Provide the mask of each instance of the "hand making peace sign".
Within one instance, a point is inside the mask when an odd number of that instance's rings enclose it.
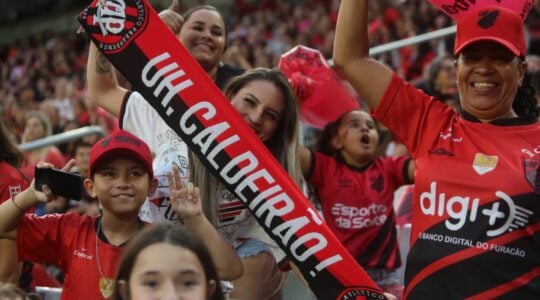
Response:
[[[203,215],[199,188],[194,186],[192,182],[188,182],[186,187],[182,182],[180,175],[180,169],[176,166],[172,166],[172,172],[167,172],[167,177],[169,184],[171,205],[178,216],[184,223],[188,221],[191,222],[195,221],[199,217]]]

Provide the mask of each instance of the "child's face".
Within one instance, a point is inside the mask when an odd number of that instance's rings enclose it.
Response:
[[[84,177],[86,177],[88,172],[89,162],[89,158],[91,147],[84,145],[76,148],[75,154],[76,166],[78,167],[80,174]]]
[[[31,141],[39,139],[44,137],[46,133],[44,127],[39,118],[35,117],[32,117],[28,118],[25,124],[24,130],[24,134],[26,137],[26,141]]]
[[[196,255],[188,249],[180,246],[163,243],[159,243],[148,246],[140,252],[135,261],[132,272],[129,279],[129,288],[131,299],[135,300],[142,299],[173,299],[202,300],[207,299],[207,295],[211,295],[216,287],[215,282],[208,283],[202,266]]]
[[[285,103],[282,92],[272,82],[265,80],[255,80],[247,84],[231,97],[231,104],[239,113],[246,122],[253,130],[262,142],[266,142],[272,137],[282,118],[285,108]]]
[[[149,174],[142,164],[135,160],[127,158],[113,158],[105,161],[96,168],[93,178],[85,180],[85,185],[91,196],[96,197],[102,205],[104,210],[117,215],[137,215],[139,210],[145,199],[149,195],[155,190],[157,183],[157,179],[150,179]]]
[[[373,159],[378,143],[378,134],[374,121],[368,113],[363,111],[352,111],[343,118],[339,126],[336,134],[332,140],[332,147],[340,152],[342,156],[348,164],[355,166],[362,166]]]

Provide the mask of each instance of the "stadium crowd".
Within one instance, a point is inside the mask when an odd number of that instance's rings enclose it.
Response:
[[[37,35],[22,38],[12,43],[0,46],[0,118],[3,125],[12,136],[15,144],[33,141],[55,134],[90,125],[100,126],[107,134],[117,131],[120,125],[118,118],[88,98],[87,75],[87,65],[90,42],[85,34],[76,34],[74,29],[64,32],[43,32]],[[266,1],[233,0],[231,14],[225,19],[226,31],[226,48],[221,62],[245,70],[257,68],[274,68],[282,55],[297,45],[302,45],[319,50],[327,60],[332,58],[340,0]],[[399,76],[429,94],[435,96],[458,111],[460,110],[453,53],[454,37],[448,36],[419,44],[404,47],[377,55],[376,59],[390,68]],[[426,0],[385,0],[381,1],[369,1],[368,26],[369,42],[372,47],[452,26],[454,21]],[[88,171],[88,159],[92,147],[102,136],[92,135],[76,141],[47,147],[26,152],[19,168],[29,183],[34,176],[34,167],[41,161],[47,161],[60,170],[73,158],[77,161],[69,170],[86,178]],[[540,102],[540,3],[536,1],[524,25],[528,48],[527,61],[533,84],[536,88],[536,100]],[[0,278],[0,282],[5,281],[20,282],[20,286],[28,292],[34,291],[35,286],[61,287],[65,275],[55,266],[35,263],[32,269],[23,270],[23,274],[33,274],[31,282],[14,281],[10,278]],[[34,210],[39,215],[72,211],[93,216],[100,214],[95,199],[85,193],[82,201],[70,201],[58,199],[50,203],[40,203]],[[384,156],[408,155],[392,137],[388,130],[381,126],[378,139]],[[395,205],[409,207],[396,211],[397,218],[410,212],[410,194],[405,193],[399,200],[408,203]],[[12,285],[0,284],[0,297],[6,288],[14,289]],[[179,13],[183,13],[190,8],[180,6]],[[410,184],[408,177],[401,180]],[[410,222],[409,217],[399,222]],[[358,102],[363,103],[364,99],[359,97]]]

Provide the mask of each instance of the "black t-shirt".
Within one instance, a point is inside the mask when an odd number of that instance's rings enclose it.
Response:
[[[219,89],[223,91],[227,83],[231,78],[239,75],[245,72],[245,70],[231,66],[232,65],[224,64],[220,63],[220,64],[217,71],[216,77],[214,81],[215,83],[219,88]]]

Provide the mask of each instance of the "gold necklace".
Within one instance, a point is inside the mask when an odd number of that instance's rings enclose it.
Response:
[[[103,273],[101,268],[99,256],[98,245],[99,233],[101,232],[101,228],[102,220],[100,219],[97,230],[96,229],[95,244],[95,252],[97,265],[100,276],[99,283],[99,288],[104,298],[109,298],[113,293],[115,285],[115,280],[112,278],[105,277]]]

